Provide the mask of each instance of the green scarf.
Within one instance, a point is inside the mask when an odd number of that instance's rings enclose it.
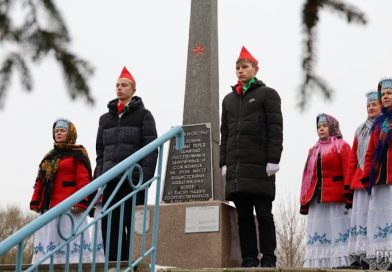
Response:
[[[256,80],[256,77],[254,77],[250,80],[249,80],[247,84],[242,87],[242,92],[244,96],[245,93]]]

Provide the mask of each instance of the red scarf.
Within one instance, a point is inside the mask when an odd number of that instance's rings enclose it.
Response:
[[[120,102],[119,104],[118,102],[117,109],[118,114],[122,113],[123,110],[125,106],[126,105],[122,102]]]
[[[243,84],[241,81],[238,81],[236,88],[236,91],[240,97],[241,95],[242,97],[243,91],[242,89],[244,85]]]

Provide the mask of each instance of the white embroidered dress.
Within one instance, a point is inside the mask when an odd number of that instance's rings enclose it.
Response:
[[[350,215],[344,213],[345,203],[317,203],[314,200],[309,207],[309,212],[307,216],[307,241],[304,267],[309,268],[328,268],[345,267],[350,265],[350,259],[348,253],[348,241],[350,229]]]
[[[33,264],[41,260],[44,255],[53,251],[65,241],[60,236],[58,232],[58,224],[59,218],[56,218],[36,232],[34,238],[34,245],[32,262]],[[88,263],[92,261],[92,251],[93,245],[91,241],[89,229],[84,234],[82,242],[79,234],[70,244],[69,253],[69,263],[78,263],[80,258],[80,253],[82,253],[82,263]],[[70,219],[65,215],[61,220],[60,225],[61,232],[66,238],[70,235],[72,227]],[[67,247],[65,246],[54,254],[53,261],[56,264],[66,262],[66,257]],[[73,217],[75,225],[82,219],[82,227],[88,224],[87,218],[82,218],[82,214],[75,214],[68,212]],[[50,257],[42,263],[46,264],[50,263]]]

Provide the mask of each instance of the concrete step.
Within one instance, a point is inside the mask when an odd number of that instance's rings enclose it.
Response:
[[[353,272],[376,271],[374,270],[362,270],[340,269],[317,269],[295,268],[213,268],[193,269],[171,268],[160,267],[158,264],[155,271],[160,272],[242,272],[240,271],[248,272],[252,271],[271,272]],[[0,272],[15,272],[15,265],[0,265]],[[140,264],[135,272],[149,272],[150,270],[148,264],[143,263]],[[61,272],[65,271],[65,266],[62,264],[56,264],[54,267],[54,272]],[[41,265],[38,272],[45,272],[49,271],[49,265]],[[95,271],[99,272],[104,271],[104,264],[100,263],[96,265],[96,269]],[[70,272],[78,271],[78,264],[70,264]],[[91,264],[83,264],[83,271],[91,271]],[[112,272],[116,271],[116,267],[115,263],[110,263],[109,266],[110,267],[109,272]],[[29,267],[30,267],[29,263],[22,266],[23,271]],[[125,268],[127,264],[126,262],[121,263],[121,267]],[[122,268],[121,271],[125,271]]]
[[[1,265],[0,266],[0,272],[14,272],[15,270],[15,265],[9,264],[3,264]],[[56,264],[55,263],[53,272],[64,272],[65,270],[65,265],[63,264]],[[137,271],[140,272],[145,272],[149,271],[149,265],[147,264],[140,264]],[[95,267],[96,267],[95,271],[99,272],[103,272],[104,270],[104,264],[102,263],[97,263]],[[38,271],[41,272],[45,272],[49,271],[49,265],[45,264],[46,265],[40,265]],[[69,267],[69,271],[72,272],[77,272],[78,270],[78,264],[70,264]],[[114,262],[109,262],[109,272],[113,272],[116,271],[116,263]],[[85,263],[84,265],[83,263],[82,271],[91,271],[91,267],[92,268],[90,263]],[[122,262],[120,266],[122,267],[121,271],[124,271],[127,266],[127,262]],[[28,264],[24,264],[22,267],[22,271],[24,271],[32,265]]]
[[[242,272],[240,271],[248,272],[252,271],[273,272],[357,272],[372,271],[376,271],[374,270],[362,270],[340,269],[318,269],[296,268],[262,268],[258,267],[260,268],[215,268],[195,269],[191,269],[171,268],[162,270],[156,270],[160,272],[166,271],[164,272]]]

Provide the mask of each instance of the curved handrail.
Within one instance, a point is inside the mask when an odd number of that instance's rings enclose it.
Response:
[[[79,202],[86,197],[97,191],[101,187],[120,174],[126,171],[128,167],[136,163],[143,158],[174,137],[176,137],[176,149],[182,149],[184,145],[184,132],[181,126],[176,126],[127,158],[78,191],[73,194],[62,202],[49,210],[4,240],[0,242],[0,255],[4,254],[14,246],[18,245],[18,243],[34,233],[43,226],[49,223],[55,218],[69,210],[74,204]]]

